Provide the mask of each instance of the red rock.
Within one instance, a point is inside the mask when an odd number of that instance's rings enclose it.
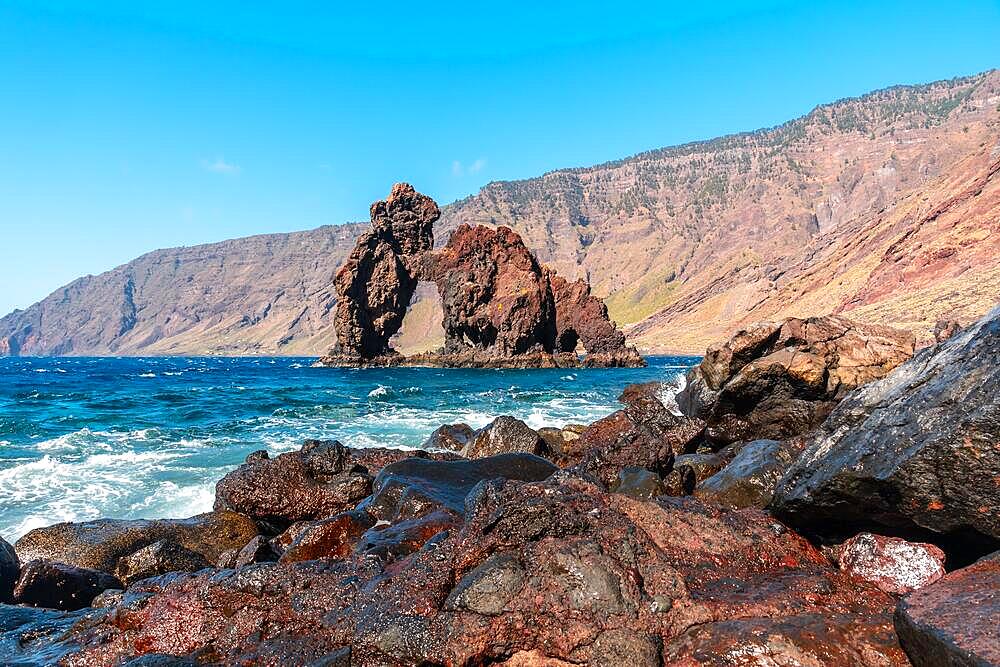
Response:
[[[937,667],[941,665],[974,667],[1000,665],[1000,560],[984,559],[971,566],[952,572],[935,583],[909,594],[899,602],[895,615],[895,626],[901,643],[915,667]]]
[[[850,390],[884,376],[913,355],[914,339],[912,334],[883,326],[854,322],[839,315],[804,319],[789,318],[778,324],[762,324],[737,333],[726,343],[710,347],[700,365],[688,373],[687,384],[677,397],[683,414],[706,420],[715,439],[722,445],[741,439],[785,439],[807,432],[821,423],[837,404]]]
[[[473,459],[509,453],[522,452],[538,455],[542,455],[548,451],[547,444],[536,431],[527,426],[523,421],[510,416],[502,416],[496,418],[486,426],[475,433],[463,451],[463,455]]]
[[[921,588],[938,580],[945,574],[944,566],[945,554],[935,545],[908,542],[900,538],[880,536],[869,533],[861,533],[835,548],[833,555],[841,570],[871,582],[884,592],[902,595]]]
[[[690,500],[641,501],[603,491],[595,485],[560,474],[541,483],[481,482],[464,502],[465,518],[462,528],[440,533],[415,553],[387,562],[358,555],[345,560],[262,565],[210,575],[185,575],[141,581],[104,619],[78,628],[66,639],[76,643],[67,665],[106,664],[153,652],[192,657],[210,650],[211,661],[229,663],[258,660],[284,664],[307,663],[348,648],[354,667],[421,664],[545,664],[550,661],[597,665],[661,665],[673,656],[695,656],[704,637],[696,633],[712,624],[744,623],[738,630],[719,630],[719,645],[748,646],[757,638],[770,636],[787,645],[783,655],[860,656],[859,665],[906,665],[893,634],[884,631],[894,602],[887,595],[830,567],[829,561],[811,545],[760,511],[725,511]]]
[[[625,336],[610,319],[605,303],[591,294],[591,286],[581,279],[570,283],[550,270],[549,281],[556,308],[556,349],[561,352],[575,352],[578,344],[582,345],[587,354],[583,364],[605,367],[620,366],[645,366],[641,357],[634,348],[626,345]]]

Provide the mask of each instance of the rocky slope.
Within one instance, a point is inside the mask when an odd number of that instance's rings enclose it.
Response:
[[[586,278],[636,344],[649,350],[697,352],[753,321],[844,310],[854,319],[908,328],[924,343],[935,320],[946,314],[967,323],[986,312],[988,298],[1000,287],[997,176],[1000,146],[1000,71],[920,86],[901,86],[822,106],[803,117],[776,128],[659,150],[590,168],[561,170],[531,180],[491,183],[476,195],[446,207],[435,231],[440,244],[461,223],[511,226],[540,259],[569,279]],[[275,354],[320,354],[332,344],[333,276],[363,228],[349,225],[152,253],[102,275],[75,281],[34,306],[0,319],[0,354]],[[430,348],[440,339],[439,309],[432,299],[415,303],[394,346],[405,352]]]

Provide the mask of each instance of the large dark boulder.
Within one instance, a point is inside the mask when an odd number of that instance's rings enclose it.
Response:
[[[858,323],[839,316],[827,316],[804,319],[790,318],[778,324],[761,324],[735,334],[729,341],[709,348],[702,362],[688,373],[686,386],[678,395],[678,404],[684,414],[705,420],[713,437],[723,446],[735,440],[783,439],[809,431],[823,421],[837,403],[852,389],[883,376],[912,355],[914,348],[913,334],[883,326]]]
[[[105,572],[42,560],[33,560],[24,565],[14,591],[13,600],[18,604],[71,611],[89,607],[96,596],[107,589],[120,589],[124,587],[117,578]]]
[[[805,442],[800,438],[794,438],[786,441],[758,440],[740,446],[734,457],[721,469],[706,479],[698,480],[693,492],[695,496],[733,509],[750,508],[765,508],[771,502],[775,488],[792,463],[802,451]]]
[[[14,587],[19,575],[20,569],[20,563],[14,547],[0,537],[0,604],[6,603],[10,602]]]
[[[259,532],[251,518],[232,512],[222,511],[203,514],[187,519],[161,520],[118,520],[106,519],[77,523],[61,523],[33,530],[19,539],[15,546],[21,561],[44,560],[56,561],[78,567],[115,573],[122,559],[158,541],[168,540],[202,556],[209,562],[215,562],[224,551],[241,547]]]
[[[337,441],[307,440],[300,450],[282,454],[272,459],[266,453],[251,455],[245,464],[225,476],[216,486],[215,509],[239,512],[255,519],[268,531],[279,532],[297,521],[327,518],[351,509],[370,494],[375,474],[388,464],[411,457],[454,458],[454,455],[380,448],[359,449],[346,447]]]
[[[936,583],[911,593],[899,602],[895,615],[895,625],[901,644],[915,667],[984,667],[1000,665],[1000,560],[985,559],[969,567],[950,573]]]
[[[962,561],[998,548],[1000,538],[1000,390],[1000,307],[978,322],[939,345],[924,350],[883,379],[856,390],[830,415],[780,482],[771,505],[779,517],[807,531],[828,535],[869,530],[937,543]]]
[[[474,434],[462,452],[465,457],[472,459],[482,458],[502,454],[522,452],[538,455],[544,455],[548,449],[547,444],[537,432],[522,421],[510,416],[500,416]]]

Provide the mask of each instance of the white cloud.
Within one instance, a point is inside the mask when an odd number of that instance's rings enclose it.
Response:
[[[452,172],[453,176],[458,177],[477,174],[487,167],[487,158],[479,158],[467,166],[458,160],[453,161],[452,166]]]
[[[206,170],[214,173],[225,174],[238,174],[242,169],[236,164],[228,162],[223,157],[218,157],[213,160],[202,160],[202,167]]]

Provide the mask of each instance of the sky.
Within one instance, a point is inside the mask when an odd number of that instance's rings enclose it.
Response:
[[[367,219],[368,206],[402,179],[444,204],[474,193],[489,181],[534,177],[552,169],[596,164],[649,149],[779,124],[823,103],[899,83],[921,83],[1000,67],[1000,1],[926,2],[785,2],[561,2],[303,2],[108,0],[94,1],[4,0],[0,5],[0,314],[31,304],[80,275],[99,273],[155,249]]]

